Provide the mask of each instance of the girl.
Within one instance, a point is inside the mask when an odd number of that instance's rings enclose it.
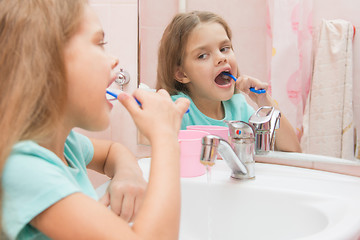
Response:
[[[223,120],[241,120],[247,122],[250,116],[254,113],[254,109],[249,106],[241,92],[246,94],[259,106],[276,106],[269,94],[259,94],[249,91],[250,86],[257,89],[267,89],[268,85],[256,79],[239,73],[235,56],[232,46],[230,28],[222,18],[210,12],[202,12],[197,11],[176,15],[164,31],[159,50],[157,76],[157,89],[163,88],[169,92],[174,100],[184,96],[191,101],[189,113],[184,116],[181,128],[184,129],[189,125],[226,125]],[[285,151],[301,151],[297,136],[287,119],[282,114],[280,127],[276,135],[275,149]],[[236,82],[222,72],[228,72],[237,78]]]
[[[145,182],[134,156],[120,144],[106,141],[91,140],[73,131],[74,126],[96,131],[105,129],[109,124],[109,113],[113,105],[105,99],[106,88],[115,80],[115,75],[110,72],[117,64],[117,60],[104,53],[104,33],[97,17],[85,0],[1,0],[0,5],[0,110],[1,114],[0,123],[1,134],[0,143],[0,166],[2,170],[1,184],[2,190],[2,229],[6,236],[11,239],[176,239],[178,235],[180,210],[179,151],[177,136],[182,116],[188,107],[189,101],[183,98],[174,103],[164,89],[155,93],[137,91],[133,94],[143,104],[141,109],[133,97],[124,93],[119,95],[118,99],[130,113],[139,129],[152,143],[152,163],[151,174],[145,197],[142,198]],[[100,203],[86,173],[86,167],[106,174],[113,179],[106,195]],[[133,226],[129,226],[128,221],[133,221]]]

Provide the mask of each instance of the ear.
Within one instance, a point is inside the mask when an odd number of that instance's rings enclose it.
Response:
[[[177,67],[175,71],[175,79],[179,82],[185,84],[190,82],[190,80],[187,76],[185,72],[179,67]]]

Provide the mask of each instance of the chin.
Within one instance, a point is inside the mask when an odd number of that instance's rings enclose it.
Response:
[[[234,94],[232,90],[231,92],[224,94],[223,93],[220,97],[221,101],[226,101],[231,99]]]

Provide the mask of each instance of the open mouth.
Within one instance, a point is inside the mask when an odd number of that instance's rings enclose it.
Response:
[[[225,72],[220,73],[215,79],[215,82],[216,84],[221,86],[228,85],[231,81],[232,80],[230,76],[223,74]]]

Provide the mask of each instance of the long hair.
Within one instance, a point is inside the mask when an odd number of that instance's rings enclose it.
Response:
[[[86,0],[0,0],[0,129],[1,133],[0,144],[0,171],[2,172],[5,162],[11,151],[14,144],[21,140],[37,140],[50,135],[52,127],[59,123],[58,119],[62,116],[67,95],[66,91],[67,87],[64,58],[64,48],[68,41],[75,33],[79,29]]]
[[[203,11],[193,11],[193,12],[177,14],[166,28],[161,39],[158,55],[157,78],[157,83],[156,88],[158,89],[162,88],[168,91],[171,95],[179,92],[190,93],[186,85],[177,81],[175,78],[175,72],[178,67],[182,66],[185,55],[186,46],[189,36],[194,28],[201,23],[215,22],[221,24],[224,28],[230,41],[232,37],[231,29],[223,18],[211,12]]]

